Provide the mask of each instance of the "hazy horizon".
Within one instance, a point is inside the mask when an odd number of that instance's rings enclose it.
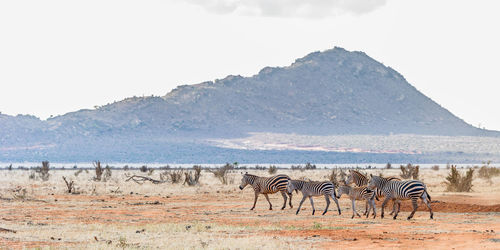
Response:
[[[132,1],[87,1],[83,3],[60,1],[29,2],[8,1],[0,2],[0,80],[2,87],[0,94],[0,112],[8,115],[29,114],[43,119],[82,109],[88,109],[134,96],[163,96],[179,85],[192,84],[223,78],[228,75],[252,76],[265,66],[288,66],[296,59],[315,51],[322,51],[338,46],[353,51],[361,51],[399,72],[417,89],[468,123],[488,129],[500,130],[500,118],[496,101],[500,78],[496,73],[496,62],[500,55],[500,37],[494,31],[500,18],[496,13],[500,3],[493,1],[422,1],[416,2],[388,0],[360,1],[304,1],[278,2],[237,0],[177,1],[140,3]]]

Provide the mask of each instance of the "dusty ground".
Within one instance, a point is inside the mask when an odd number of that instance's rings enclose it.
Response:
[[[280,210],[282,199],[280,194],[270,195],[275,210],[269,211],[264,196],[260,197],[255,211],[249,211],[253,200],[253,191],[248,186],[243,192],[238,189],[240,173],[233,173],[230,185],[222,185],[208,172],[202,172],[201,186],[189,187],[178,184],[138,184],[125,181],[125,174],[133,171],[113,171],[113,177],[107,182],[92,182],[93,172],[74,175],[74,170],[52,171],[49,181],[29,180],[29,170],[0,171],[0,179],[3,184],[0,190],[0,227],[17,232],[0,231],[0,248],[119,248],[168,248],[195,249],[204,248],[215,249],[338,248],[365,248],[369,246],[399,248],[475,248],[500,249],[500,177],[493,178],[491,183],[478,178],[474,182],[474,192],[463,194],[445,193],[442,182],[448,170],[437,171],[425,170],[421,175],[432,196],[435,219],[430,221],[428,212],[422,205],[412,221],[406,220],[410,206],[409,202],[403,203],[401,215],[395,221],[391,217],[371,219],[359,218],[351,219],[350,201],[343,197],[341,202],[342,216],[337,214],[334,202],[325,216],[320,215],[326,204],[321,196],[315,199],[317,213],[312,217],[310,204],[306,201],[299,215],[295,215],[295,209]],[[330,170],[308,171],[279,171],[295,178],[306,177],[316,180],[324,179]],[[80,194],[66,194],[62,175],[75,181]],[[384,171],[384,175],[398,175],[398,170]],[[293,204],[297,207],[301,194],[294,195]],[[158,179],[159,169],[150,176]],[[269,175],[264,171],[253,171],[260,175]],[[359,201],[358,210],[365,209]],[[376,209],[380,216],[380,205]]]

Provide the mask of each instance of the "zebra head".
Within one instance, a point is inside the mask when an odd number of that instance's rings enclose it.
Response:
[[[248,174],[248,172],[247,171],[244,175],[243,173],[243,178],[242,176],[240,187],[239,185],[240,190],[243,190],[246,186],[250,184],[250,186],[253,182],[255,176],[253,175]]]
[[[353,174],[352,170],[349,170],[349,174],[347,180],[345,182],[346,185],[350,185],[353,181]]]
[[[345,186],[340,186],[338,189],[338,191],[336,195],[336,198],[339,200],[343,193],[344,194],[349,195],[349,191],[351,187],[349,186],[343,185]]]
[[[287,184],[287,193],[291,195],[294,190],[298,195],[298,191],[302,189],[304,185],[305,181],[299,180],[292,180],[290,179]]]
[[[385,179],[379,176],[373,176],[371,173],[370,176],[367,187],[372,190],[374,190],[376,188],[382,189],[385,183]]]

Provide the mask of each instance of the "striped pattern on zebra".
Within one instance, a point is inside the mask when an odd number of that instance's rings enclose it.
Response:
[[[373,209],[373,218],[377,217],[376,216],[376,208],[374,199],[375,195],[375,192],[369,189],[365,186],[359,187],[353,187],[345,185],[338,187],[337,198],[339,199],[344,194],[348,195],[352,203],[352,206],[353,214],[351,218],[354,218],[356,214],[359,218],[360,217],[359,213],[356,211],[355,204],[355,200],[366,200],[366,201],[369,205],[369,207],[368,212],[365,213],[367,219],[369,215],[369,211]]]
[[[260,177],[252,174],[244,173],[241,180],[241,184],[239,187],[242,191],[247,185],[251,185],[253,187],[255,194],[254,202],[253,207],[249,210],[253,210],[255,208],[256,204],[259,194],[263,194],[270,205],[269,210],[272,210],[272,205],[267,194],[271,194],[279,192],[282,194],[284,201],[283,207],[281,208],[282,210],[286,207],[287,195],[286,193],[287,185],[291,177],[282,174],[269,177]],[[292,209],[292,194],[288,194],[289,198],[289,205]]]
[[[359,187],[368,185],[368,177],[358,171],[354,170],[349,170],[349,174],[346,183],[346,185],[350,185],[351,183],[355,183],[355,185]],[[376,188],[375,191],[375,199],[378,200],[384,196],[383,192],[380,189]],[[390,214],[390,215],[394,214],[396,210],[396,206],[398,206],[398,213],[400,209],[400,202],[398,201],[393,204],[393,209]],[[384,179],[391,180],[396,180],[400,181],[402,179],[395,177],[387,177]],[[365,206],[365,211],[364,215],[369,212],[368,211],[368,205],[369,207],[368,201]]]
[[[381,217],[384,218],[384,208],[389,200],[404,200],[411,199],[413,207],[413,210],[407,219],[411,219],[414,215],[418,207],[418,198],[422,199],[429,209],[430,213],[430,218],[433,219],[433,214],[432,209],[430,204],[431,198],[426,189],[425,184],[420,181],[416,180],[407,180],[403,181],[389,180],[379,176],[374,176],[370,173],[370,178],[368,188],[376,188],[381,189],[385,196],[385,199],[382,205],[381,212]],[[398,210],[394,215],[393,219],[397,219],[396,218],[399,212]]]
[[[336,197],[336,193],[334,184],[328,181],[322,182],[308,182],[300,180],[290,180],[288,183],[287,190],[290,195],[294,190],[298,192],[297,190],[301,191],[303,197],[300,203],[296,212],[296,216],[300,210],[302,205],[306,198],[309,198],[311,203],[312,209],[312,216],[315,212],[314,203],[312,197],[315,196],[319,196],[324,195],[327,204],[325,209],[322,215],[326,213],[330,204],[330,196],[334,200],[337,206],[339,215],[341,214],[340,206]]]

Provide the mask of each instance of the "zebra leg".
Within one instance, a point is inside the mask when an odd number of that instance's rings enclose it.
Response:
[[[394,215],[392,214],[396,213],[396,206],[400,203],[396,203],[396,201],[393,201],[393,209],[390,214],[390,215]],[[399,211],[398,212],[399,214]]]
[[[286,206],[287,196],[284,191],[281,191],[281,193],[284,199],[284,203],[282,208],[281,209],[282,211],[285,207],[286,209]]]
[[[371,210],[371,204],[370,200],[366,200],[365,206],[366,210],[364,214],[362,215],[366,215],[366,217],[367,219]]]
[[[381,218],[384,218],[384,209],[386,205],[390,199],[389,197],[386,197],[383,203],[382,202],[381,211]]]
[[[413,210],[410,215],[409,215],[407,219],[410,220],[414,215],[418,207],[418,198],[416,197],[412,197],[411,200],[412,200]]]
[[[329,195],[327,194],[325,194],[326,206],[326,207],[322,215],[325,215],[328,210],[330,203]]]
[[[355,200],[354,199],[350,200],[352,201],[352,216],[351,218],[352,220],[355,216],[357,212],[356,213],[355,204]]]
[[[256,204],[259,194],[258,192],[255,192],[255,195],[253,207],[249,210],[253,210],[255,208]]]
[[[306,198],[306,196],[303,196],[303,197],[300,203],[299,204],[297,211],[296,212],[296,216],[298,214],[300,210],[302,205]]]
[[[269,210],[272,210],[272,205],[269,199],[268,194],[264,194],[265,197],[269,204],[270,205]]]
[[[376,218],[376,205],[374,200],[373,199],[371,200],[373,211],[373,218]]]
[[[430,213],[430,219],[433,219],[433,213],[430,202],[429,201],[427,198],[427,196],[424,197],[426,198],[422,198],[423,201],[429,209]]]
[[[290,208],[293,208],[292,201],[292,194],[287,195],[289,196],[289,204]]]
[[[315,211],[313,200],[312,196],[309,197],[313,211],[312,209],[312,215],[314,215]]]
[[[341,215],[341,212],[338,200],[336,197],[336,196],[335,192],[331,194],[332,199],[333,199],[337,206],[339,215]]]

